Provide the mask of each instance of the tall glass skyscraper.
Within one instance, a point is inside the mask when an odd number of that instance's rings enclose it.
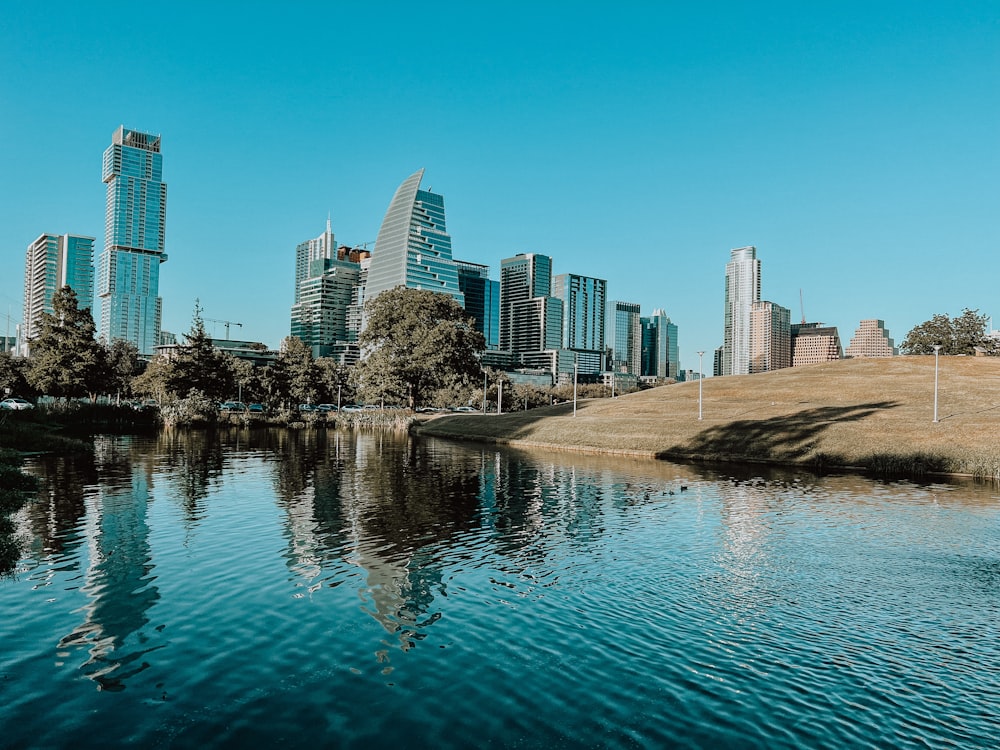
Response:
[[[756,256],[756,248],[752,245],[731,250],[731,258],[726,267],[725,286],[724,337],[722,357],[722,375],[749,374],[751,354],[750,350],[751,310],[753,303],[760,300],[761,290],[761,262]]]
[[[637,376],[642,373],[642,329],[639,304],[623,301],[610,301],[608,305],[608,323],[606,327],[607,345],[610,355],[609,370],[620,373],[630,373]]]
[[[419,188],[425,170],[421,169],[404,181],[397,190],[387,210],[378,234],[366,282],[365,299],[373,299],[383,292],[399,286],[432,291],[452,295],[464,308],[464,298],[459,288],[457,267],[452,256],[451,239],[446,230],[443,196]]]
[[[161,326],[162,303],[158,293],[160,264],[167,260],[165,244],[166,185],[162,180],[161,137],[128,129],[121,126],[113,134],[112,143],[104,152],[102,178],[107,185],[105,241],[97,269],[100,308],[99,331],[102,339],[108,342],[119,339],[132,341],[142,355],[151,355],[158,342]]]

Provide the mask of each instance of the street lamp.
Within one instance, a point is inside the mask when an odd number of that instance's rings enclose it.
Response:
[[[942,347],[941,345],[932,345],[935,353],[935,369],[934,392],[934,412],[933,423],[939,423],[938,414],[938,372],[939,352]]]
[[[702,421],[703,417],[702,410],[702,391],[703,369],[703,360],[704,350],[698,351],[699,359],[699,403],[698,420]]]
[[[574,370],[573,393],[573,416],[576,417],[577,405],[577,382],[578,364],[575,357],[574,360]]]
[[[488,375],[486,370],[484,368],[483,372],[484,376],[483,401],[482,411],[485,415],[487,404],[487,388],[488,384],[487,381]]]

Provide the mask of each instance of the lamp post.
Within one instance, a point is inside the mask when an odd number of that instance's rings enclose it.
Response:
[[[698,420],[702,421],[703,417],[702,406],[702,391],[703,369],[703,360],[704,350],[698,351],[699,359],[699,401]]]
[[[934,392],[934,410],[933,423],[939,423],[938,414],[938,372],[939,352],[942,347],[939,345],[932,345],[935,353],[935,369]]]
[[[578,364],[575,358],[574,361],[574,369],[573,392],[573,416],[576,417],[577,405],[577,382]]]
[[[483,372],[484,374],[483,402],[482,410],[484,414],[486,413],[487,399],[487,378],[488,376],[485,368]]]

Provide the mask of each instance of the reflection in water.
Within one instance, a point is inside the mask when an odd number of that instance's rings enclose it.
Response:
[[[78,648],[87,648],[90,656],[81,667],[82,672],[97,682],[101,689],[116,691],[124,689],[126,680],[149,666],[143,658],[151,649],[144,645],[145,637],[142,630],[149,622],[147,613],[159,598],[157,588],[153,583],[151,554],[148,540],[149,530],[146,519],[151,494],[145,464],[141,462],[130,464],[127,460],[130,438],[98,439],[95,454],[95,469],[109,480],[87,496],[88,518],[83,527],[89,549],[89,565],[82,590],[90,600],[83,609],[84,621],[59,641],[59,650],[67,655]],[[131,469],[126,478],[123,468]]]
[[[993,636],[1000,609],[996,496],[955,485],[882,484],[855,477],[819,477],[793,472],[702,468],[647,461],[515,451],[380,433],[235,429],[217,432],[167,432],[147,439],[101,438],[94,460],[37,458],[28,467],[43,480],[39,500],[18,517],[34,547],[17,580],[0,581],[0,607],[24,616],[0,620],[0,640],[6,649],[0,686],[14,746],[64,746],[112,733],[113,744],[176,746],[387,746],[411,743],[460,748],[479,736],[499,746],[984,746],[999,704],[1000,647]],[[63,726],[41,727],[37,706],[65,706]]]

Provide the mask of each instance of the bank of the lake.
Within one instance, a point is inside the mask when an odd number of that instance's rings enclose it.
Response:
[[[937,420],[935,424],[935,357],[907,356],[882,359],[852,359],[747,376],[712,378],[651,389],[613,399],[590,399],[568,404],[500,415],[448,415],[420,425],[421,434],[506,444],[698,461],[738,461],[826,468],[850,468],[891,475],[917,477],[929,474],[949,474],[1000,479],[1000,357],[940,357],[937,368]]]

